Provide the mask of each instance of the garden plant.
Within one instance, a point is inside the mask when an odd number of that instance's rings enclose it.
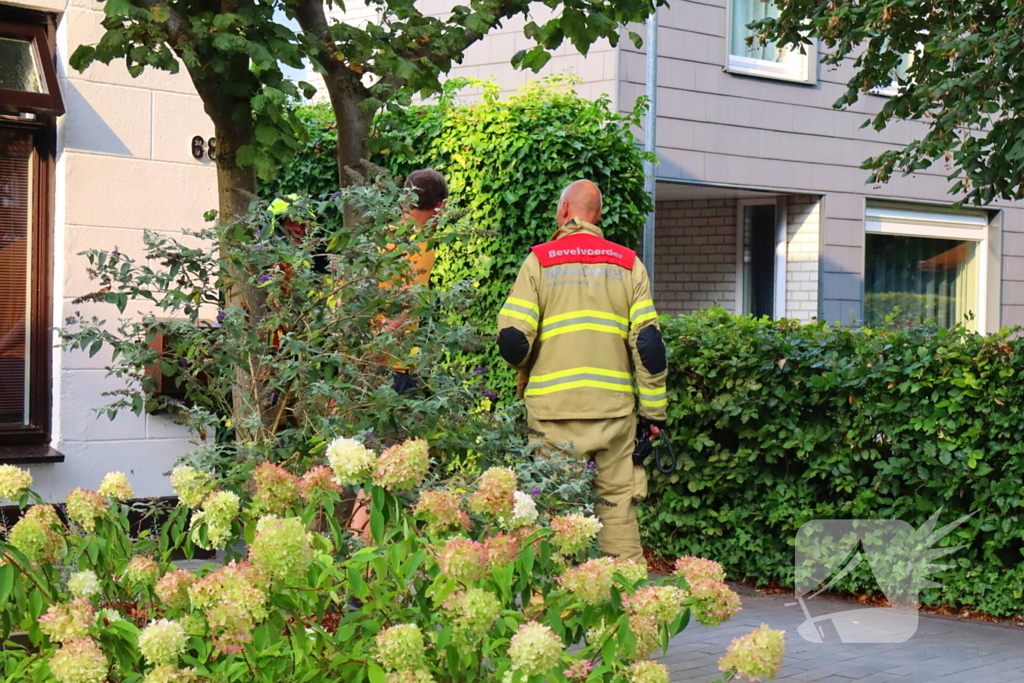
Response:
[[[331,441],[324,461],[296,474],[268,461],[256,467],[251,487],[233,489],[211,472],[182,464],[169,475],[179,500],[175,508],[137,501],[123,473],[109,473],[95,490],[74,489],[63,506],[46,505],[32,491],[30,473],[10,465],[0,466],[0,499],[16,500],[22,514],[0,540],[0,632],[5,644],[0,673],[6,681],[73,683],[166,683],[186,681],[345,681],[351,683],[542,682],[669,683],[667,667],[649,659],[692,620],[714,627],[739,610],[739,599],[724,583],[720,564],[699,558],[681,558],[673,575],[651,581],[644,565],[597,556],[592,542],[601,525],[583,506],[560,500],[544,478],[527,484],[509,468],[494,467],[467,486],[442,486],[430,475],[431,455],[442,454],[415,438],[377,452],[350,438]],[[783,635],[764,626],[733,643],[720,661],[724,680],[772,678],[782,658]],[[369,537],[362,539],[335,516],[341,485],[358,487],[372,503]],[[173,558],[191,556],[196,546],[219,550],[223,561],[194,571],[174,565]],[[130,513],[143,513],[143,525],[129,524]]]

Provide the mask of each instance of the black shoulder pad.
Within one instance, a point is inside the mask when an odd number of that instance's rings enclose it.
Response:
[[[507,327],[500,331],[498,337],[498,344],[500,354],[504,360],[513,366],[518,366],[525,360],[529,351],[529,342],[522,331],[513,327]]]
[[[637,339],[637,350],[643,367],[652,375],[656,375],[664,371],[667,367],[666,348],[660,330],[652,324],[643,328],[640,332]]]

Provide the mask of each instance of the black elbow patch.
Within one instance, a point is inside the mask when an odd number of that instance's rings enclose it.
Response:
[[[516,366],[520,365],[526,358],[529,351],[529,342],[524,333],[520,330],[513,327],[503,328],[499,333],[498,340],[499,352],[503,359],[511,365]]]
[[[660,331],[655,325],[648,325],[641,330],[637,339],[637,350],[643,367],[652,375],[656,375],[664,371],[667,367],[666,348]]]

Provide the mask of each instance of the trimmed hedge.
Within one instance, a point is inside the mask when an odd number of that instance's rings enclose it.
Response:
[[[805,521],[832,518],[902,519],[916,528],[941,507],[940,526],[973,511],[978,513],[939,544],[967,546],[940,561],[954,566],[933,576],[945,588],[928,588],[921,603],[967,605],[996,616],[1021,615],[1024,590],[1024,456],[1024,350],[1008,329],[990,336],[932,326],[857,329],[737,317],[717,309],[662,321],[670,351],[670,433],[681,461],[681,471],[669,477],[656,474],[641,514],[647,545],[668,556],[694,554],[721,560],[732,578],[793,587],[795,533]],[[837,586],[856,593],[878,590],[865,566]]]

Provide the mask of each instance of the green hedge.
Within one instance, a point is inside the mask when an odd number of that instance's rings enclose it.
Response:
[[[630,115],[616,115],[606,97],[593,101],[578,96],[566,78],[554,78],[532,83],[510,98],[499,99],[496,84],[466,79],[452,79],[439,103],[386,114],[376,120],[373,142],[374,161],[400,175],[421,167],[435,167],[447,175],[452,206],[468,212],[458,227],[466,231],[460,239],[439,246],[431,285],[445,289],[464,279],[478,283],[478,296],[468,305],[468,320],[477,322],[487,334],[495,333],[496,314],[510,289],[529,247],[548,240],[556,228],[554,214],[561,190],[571,181],[586,177],[596,182],[605,194],[603,227],[608,238],[635,249],[651,200],[644,191],[643,154],[630,130],[639,123],[643,102]],[[310,145],[274,181],[263,186],[263,193],[329,192],[337,181],[333,151],[337,134],[326,106],[305,108],[300,114],[310,127]],[[490,375],[490,390],[507,399],[514,399],[514,373],[506,369],[495,348],[487,348],[461,359],[486,368],[502,368]],[[462,105],[454,99],[468,88],[481,88],[482,100]]]
[[[662,319],[670,352],[670,432],[684,467],[675,476],[655,476],[641,517],[648,545],[669,556],[696,554],[722,561],[732,578],[793,587],[794,534],[806,520],[834,518],[901,519],[917,527],[941,507],[940,526],[975,510],[977,514],[939,545],[967,545],[943,561],[954,566],[932,577],[946,587],[926,589],[922,603],[968,605],[999,617],[1023,613],[1024,561],[1024,458],[1024,348],[1005,331],[986,337],[958,328],[915,327],[852,330],[825,325],[735,317],[717,308],[688,317]],[[857,571],[839,585],[847,591],[866,592],[877,588],[868,573]]]

